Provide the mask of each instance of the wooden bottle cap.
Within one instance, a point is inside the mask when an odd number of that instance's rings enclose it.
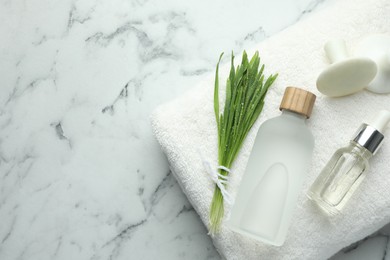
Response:
[[[312,93],[310,92],[299,88],[293,87],[287,87],[280,105],[280,110],[286,109],[306,116],[308,119],[310,116],[315,102],[316,96]]]

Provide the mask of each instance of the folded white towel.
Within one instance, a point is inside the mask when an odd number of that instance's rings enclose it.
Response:
[[[285,244],[281,247],[270,246],[232,232],[223,225],[221,233],[214,237],[213,241],[220,254],[227,259],[326,259],[342,248],[372,233],[390,221],[390,137],[372,160],[372,165],[367,177],[344,210],[339,216],[329,219],[316,210],[307,199],[304,194],[319,173],[321,169],[336,149],[346,144],[363,120],[368,118],[380,109],[390,109],[390,95],[378,95],[365,91],[346,97],[334,99],[325,97],[316,90],[315,81],[318,74],[328,65],[323,50],[323,45],[328,39],[336,37],[345,39],[350,48],[363,37],[370,34],[388,32],[390,25],[390,0],[342,0],[261,43],[256,48],[266,66],[266,73],[279,72],[278,79],[267,95],[265,106],[260,118],[250,133],[232,169],[232,178],[228,190],[235,196],[240,179],[244,171],[257,129],[264,120],[279,115],[278,107],[285,87],[291,85],[305,88],[317,94],[317,99],[312,116],[308,123],[314,134],[316,142],[312,165],[302,191]],[[213,74],[205,81],[182,97],[158,108],[152,116],[152,124],[157,138],[168,158],[171,168],[179,183],[203,221],[208,227],[209,208],[215,186],[204,169],[198,150],[207,158],[217,163],[217,133],[213,111]],[[220,82],[224,82],[230,65],[226,64],[221,70]]]

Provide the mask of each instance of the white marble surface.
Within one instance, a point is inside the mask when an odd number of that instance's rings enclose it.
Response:
[[[220,51],[240,52],[334,1],[299,0],[251,1],[217,1],[195,0],[183,1],[129,0],[93,1],[79,0],[47,1],[1,0],[0,5],[0,189],[0,259],[220,259],[205,229],[169,171],[166,160],[153,137],[149,123],[150,112],[159,104],[180,95],[213,70]],[[389,227],[340,253],[333,260],[356,259],[390,259],[387,255]]]

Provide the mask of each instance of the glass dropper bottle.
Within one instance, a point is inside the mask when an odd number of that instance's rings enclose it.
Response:
[[[307,195],[312,200],[324,211],[330,215],[335,215],[343,208],[365,177],[369,166],[369,161],[373,155],[377,152],[381,145],[384,138],[383,134],[390,119],[390,112],[386,110],[382,110],[376,115],[370,123],[361,125],[354,137],[347,146],[337,150],[326,165],[309,190]]]

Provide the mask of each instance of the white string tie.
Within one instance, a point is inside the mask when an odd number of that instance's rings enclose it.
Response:
[[[233,205],[233,200],[231,194],[227,191],[225,186],[229,181],[229,176],[227,176],[220,174],[218,170],[223,170],[229,173],[232,171],[228,168],[224,166],[220,165],[216,167],[213,168],[211,162],[207,160],[201,155],[202,159],[202,163],[205,169],[209,175],[211,179],[217,186],[220,190],[223,198],[225,202],[229,205]]]

